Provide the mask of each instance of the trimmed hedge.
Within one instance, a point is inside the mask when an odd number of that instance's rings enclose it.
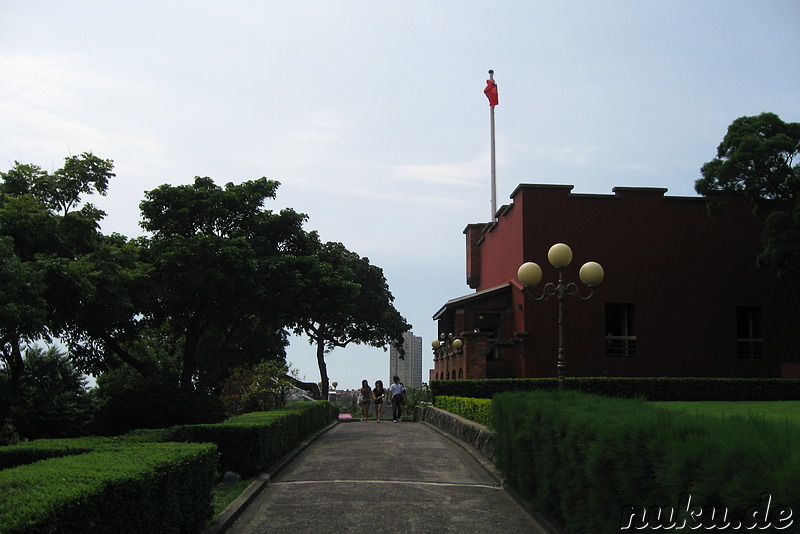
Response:
[[[753,418],[688,415],[658,407],[639,400],[612,399],[572,392],[498,393],[492,402],[496,465],[506,478],[508,484],[541,513],[563,525],[572,534],[620,531],[626,511],[672,506],[677,510],[682,495],[691,495],[692,505],[726,507],[730,521],[741,519],[748,508],[758,504],[761,493],[771,494],[773,507],[800,504],[800,427],[794,424]]]
[[[212,514],[211,491],[220,471],[233,470],[247,477],[262,471],[282,457],[310,433],[323,427],[336,417],[338,411],[329,401],[294,403],[283,410],[246,414],[215,425],[190,425],[161,429],[135,431],[122,436],[31,441],[0,449],[0,533],[138,532],[147,533],[197,532],[204,526]]]
[[[440,396],[434,398],[436,407],[442,409],[483,425],[490,426],[492,401],[489,399],[482,399],[459,397]]]
[[[115,446],[100,446],[97,450],[73,456],[52,458],[0,471],[0,532],[11,534],[56,533],[115,533],[119,532],[142,533],[175,533],[199,531],[212,515],[211,490],[215,482],[217,454],[213,444],[158,443],[125,445],[120,443]]]
[[[23,442],[13,445],[0,447],[0,470],[33,463],[42,460],[51,458],[83,454],[95,450],[104,443],[108,442],[108,438],[84,437],[86,438],[43,439],[27,442]]]
[[[609,397],[632,398],[642,398],[654,401],[710,401],[721,400],[750,401],[800,400],[800,379],[756,378],[725,378],[619,377],[572,377],[565,380],[566,389]],[[433,396],[469,397],[490,399],[497,393],[512,391],[557,391],[557,378],[530,378],[523,379],[445,380],[437,380],[430,382]]]
[[[328,401],[294,403],[283,409],[264,412],[255,412],[233,417],[221,423],[210,425],[190,425],[174,427],[161,438],[171,441],[202,442],[213,442],[220,448],[220,472],[234,471],[245,477],[253,476],[263,471],[290,451],[308,434],[329,424],[338,414],[338,410]]]

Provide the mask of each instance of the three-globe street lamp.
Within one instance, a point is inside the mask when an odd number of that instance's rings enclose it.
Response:
[[[572,251],[568,245],[561,243],[557,243],[548,250],[548,260],[559,272],[558,282],[544,284],[542,295],[538,297],[533,296],[531,289],[542,280],[542,270],[536,263],[530,262],[523,263],[518,270],[518,278],[525,287],[525,295],[536,302],[546,300],[555,294],[558,301],[558,317],[559,339],[557,367],[559,392],[566,388],[564,381],[566,366],[564,303],[566,295],[571,295],[582,301],[590,300],[594,296],[595,288],[603,281],[604,273],[602,266],[595,262],[587,262],[580,268],[579,275],[581,281],[590,288],[588,296],[582,296],[577,285],[573,282],[565,283],[563,277],[563,270],[571,263],[573,256]]]

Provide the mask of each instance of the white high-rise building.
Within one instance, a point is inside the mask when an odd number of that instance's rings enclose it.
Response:
[[[422,337],[413,335],[410,331],[403,334],[405,355],[404,359],[399,358],[399,352],[393,347],[390,348],[390,355],[389,384],[391,384],[391,378],[395,375],[399,376],[401,381],[406,387],[415,388],[420,388],[423,382],[422,377]]]

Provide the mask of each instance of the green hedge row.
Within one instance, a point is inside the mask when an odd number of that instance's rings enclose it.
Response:
[[[490,426],[492,401],[488,399],[457,397],[440,396],[434,398],[434,405],[438,408],[442,409],[483,425]]]
[[[0,533],[122,532],[197,532],[206,524],[211,514],[211,490],[220,472],[231,470],[247,477],[263,471],[298,444],[302,438],[330,423],[339,412],[330,402],[294,403],[283,410],[246,414],[215,425],[190,425],[132,432],[123,436],[40,440],[0,448]]]
[[[779,400],[800,400],[800,379],[754,378],[683,378],[661,377],[626,378],[616,377],[574,377],[565,379],[566,389],[609,397],[640,398],[655,401],[742,400],[756,401]],[[430,385],[434,396],[446,396],[484,398],[491,398],[498,393],[512,391],[557,391],[557,378],[531,378],[527,379],[444,380],[432,381]]]
[[[254,412],[231,418],[219,424],[178,426],[170,429],[160,437],[169,441],[204,442],[213,442],[219,447],[220,457],[220,472],[233,471],[245,477],[253,476],[263,471],[290,451],[306,436],[330,423],[338,414],[338,410],[328,401],[294,403],[283,409],[264,412]]]
[[[110,438],[85,437],[83,438],[43,439],[27,442],[22,442],[15,445],[0,447],[0,470],[33,463],[45,459],[84,454],[95,450],[109,442]]]
[[[652,513],[644,518],[650,507],[681,512],[681,503],[694,510],[696,522],[686,512],[682,516],[690,529],[710,528],[708,506],[727,510],[727,520],[735,526],[749,508],[763,503],[760,495],[769,493],[773,510],[800,502],[800,428],[795,424],[748,418],[689,415],[657,407],[641,400],[612,399],[572,392],[499,393],[492,401],[492,423],[495,430],[495,463],[512,487],[541,513],[561,524],[570,533],[616,532],[633,520],[630,530],[659,524]],[[722,525],[723,518],[717,512],[716,525]],[[661,523],[663,529],[672,523]]]
[[[101,446],[96,450],[76,455],[50,458],[0,471],[0,532],[10,534],[69,533],[153,533],[198,532],[212,516],[211,491],[216,479],[217,451],[213,444],[164,443],[120,444],[115,447]]]
[[[143,441],[211,442],[218,446],[220,455],[219,472],[233,471],[246,478],[258,474],[277,461],[299,443],[302,438],[314,431],[322,428],[338,416],[338,409],[328,401],[291,403],[285,409],[262,412],[254,412],[233,417],[217,424],[184,425],[161,429],[139,430],[125,435],[125,439]]]

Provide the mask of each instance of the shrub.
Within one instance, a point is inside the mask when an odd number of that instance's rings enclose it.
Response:
[[[92,451],[72,456],[51,458],[31,464],[0,471],[0,493],[3,497],[0,507],[0,531],[11,534],[48,532],[71,533],[91,532],[174,533],[199,531],[211,516],[211,489],[215,481],[216,448],[209,444],[156,443],[133,445],[118,442],[114,447],[108,443]]]
[[[231,470],[245,477],[257,474],[276,462],[300,442],[306,436],[330,423],[338,413],[331,403],[324,401],[315,402],[299,402],[288,405],[285,409],[265,412],[255,412],[232,417],[221,423],[206,425],[186,425],[175,427],[159,437],[174,441],[207,442],[217,444],[220,452],[220,472]]]
[[[10,446],[0,447],[0,470],[33,463],[41,460],[65,456],[83,454],[96,449],[102,444],[106,442],[108,438],[83,437],[85,438],[61,439],[44,439],[18,443]]]
[[[282,361],[272,360],[249,366],[243,366],[234,368],[223,386],[220,398],[228,414],[232,415],[283,408],[286,404],[288,396],[294,385],[292,381],[287,377],[290,372],[288,365]]]
[[[772,422],[761,419],[694,416],[659,408],[643,401],[605,398],[573,392],[498,393],[493,400],[493,425],[495,429],[495,461],[510,485],[543,514],[564,525],[570,533],[619,531],[623,507],[677,505],[680,494],[690,493],[694,503],[727,507],[731,518],[740,517],[746,508],[757,503],[761,492],[770,492],[775,504],[800,503],[800,428],[787,422]]]
[[[105,401],[97,416],[97,433],[105,435],[117,435],[139,428],[163,428],[183,424],[215,423],[224,419],[224,411],[219,401],[212,396],[199,391],[186,391],[160,380],[153,380],[130,388],[106,390],[102,393]]]
[[[431,390],[427,387],[423,387],[419,388],[406,388],[406,412],[413,414],[416,406],[423,404],[432,404],[433,400]]]
[[[479,399],[459,397],[451,397],[441,396],[435,398],[435,405],[436,407],[461,416],[472,421],[474,421],[485,426],[489,426],[491,419],[491,411],[492,401],[488,399]]]
[[[737,400],[800,400],[800,379],[756,378],[697,378],[641,377],[628,378],[616,377],[569,377],[564,381],[568,390],[611,397],[630,398],[643,398],[654,401]],[[491,398],[497,393],[516,391],[557,391],[557,378],[529,378],[524,379],[446,380],[431,381],[434,396],[448,396],[482,398]]]
[[[245,414],[216,425],[188,425],[162,429],[138,430],[122,436],[38,440],[0,448],[0,533],[76,532],[197,532],[205,524],[211,513],[211,488],[218,472],[231,469],[247,475],[261,471],[279,459],[311,432],[321,428],[335,418],[337,411],[329,402],[297,402],[282,410]],[[217,450],[223,452],[219,463]]]
[[[21,378],[10,406],[10,425],[5,443],[13,442],[15,434],[24,439],[74,437],[90,433],[90,427],[97,407],[93,396],[85,390],[86,380],[64,353],[53,347],[46,349],[35,347],[28,349],[25,354],[25,372]]]

